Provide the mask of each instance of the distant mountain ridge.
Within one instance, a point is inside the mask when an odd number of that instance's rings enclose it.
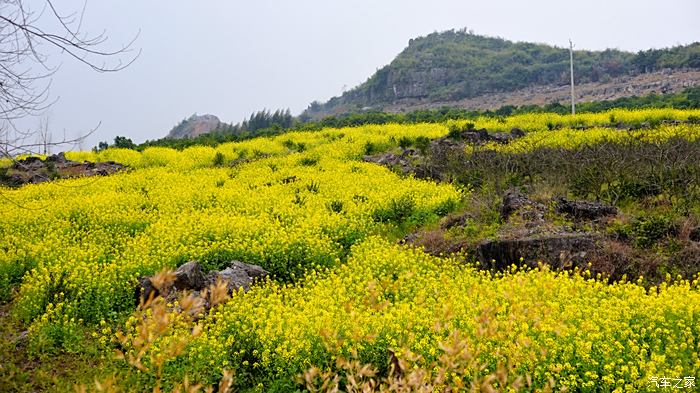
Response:
[[[408,46],[388,65],[380,69],[364,83],[338,97],[334,97],[325,103],[313,102],[303,114],[306,118],[318,119],[328,115],[366,110],[395,110],[401,108],[409,110],[416,105],[424,106],[438,102],[450,106],[460,101],[492,94],[507,93],[540,86],[558,87],[569,83],[569,49],[542,44],[509,41],[504,39],[477,35],[465,30],[451,30],[410,40]],[[577,84],[598,83],[610,83],[623,77],[669,70],[700,70],[700,42],[666,49],[641,51],[637,54],[611,49],[600,51],[574,50],[575,79]],[[684,85],[696,85],[698,81],[692,80]]]

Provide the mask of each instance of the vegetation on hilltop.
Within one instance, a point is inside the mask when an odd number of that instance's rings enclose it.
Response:
[[[568,49],[542,44],[510,41],[500,38],[482,36],[463,30],[451,30],[410,40],[408,46],[388,65],[380,69],[363,84],[323,104],[316,102],[310,105],[307,114],[324,113],[341,104],[353,111],[366,107],[378,108],[402,99],[427,99],[431,101],[449,101],[478,96],[486,93],[511,91],[533,85],[565,85],[569,79],[569,56]],[[650,72],[663,69],[700,68],[700,42],[688,45],[664,49],[652,49],[635,54],[612,49],[601,51],[576,50],[574,54],[576,65],[576,83],[603,81],[623,75]]]

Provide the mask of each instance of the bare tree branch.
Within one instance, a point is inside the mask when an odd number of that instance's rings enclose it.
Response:
[[[52,0],[42,0],[43,8],[39,11],[31,10],[28,0],[0,0],[0,157],[12,158],[19,154],[34,153],[37,146],[47,152],[50,146],[79,143],[91,134],[93,130],[77,138],[54,141],[46,138],[49,129],[25,131],[18,130],[14,123],[18,119],[39,115],[56,101],[49,98],[50,79],[58,69],[49,62],[53,51],[59,50],[61,56],[67,56],[97,72],[116,72],[130,66],[140,55],[140,50],[133,54],[133,46],[139,34],[122,46],[112,49],[107,47],[108,38],[105,31],[95,35],[88,35],[81,31],[87,4],[86,0],[79,12],[63,14]],[[44,140],[35,142],[37,134]]]

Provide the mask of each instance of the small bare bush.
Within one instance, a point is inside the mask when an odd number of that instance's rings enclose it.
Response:
[[[161,296],[155,296],[155,292],[151,293],[148,299],[143,300],[128,321],[125,329],[116,333],[116,343],[120,349],[115,350],[116,359],[123,361],[137,372],[153,377],[155,381],[151,390],[155,393],[163,392],[164,384],[164,366],[185,353],[189,341],[201,334],[203,325],[197,321],[207,309],[223,303],[229,299],[226,284],[219,281],[196,295],[191,293],[176,294],[171,292],[176,277],[174,271],[164,270],[153,276],[151,282]],[[209,386],[205,388],[200,384],[192,383],[186,374],[180,383],[174,383],[170,391],[174,393],[223,392],[231,392],[233,385],[233,373],[225,370],[218,387]],[[85,385],[76,387],[77,392],[95,391],[113,393],[129,391],[122,383],[115,383],[116,376],[102,381],[95,381],[94,389],[89,389]]]

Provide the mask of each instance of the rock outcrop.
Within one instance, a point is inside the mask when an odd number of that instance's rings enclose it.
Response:
[[[503,199],[500,214],[501,221],[507,221],[516,211],[522,217],[524,221],[532,223],[532,222],[543,223],[546,207],[540,203],[533,201],[520,191],[513,189],[507,191]]]
[[[541,203],[532,200],[518,189],[507,190],[503,200],[499,217],[504,224],[497,238],[481,242],[477,247],[476,256],[483,265],[495,269],[503,269],[512,264],[522,264],[535,267],[540,261],[558,269],[582,268],[586,266],[594,252],[600,248],[604,240],[603,236],[592,232],[576,231],[569,227],[555,224],[548,220],[548,207]],[[564,198],[554,199],[556,213],[568,215],[574,219],[591,220],[616,213],[615,209],[609,206],[587,201],[571,201]]]
[[[126,166],[112,161],[102,162],[79,162],[68,160],[63,153],[58,153],[43,160],[38,157],[27,157],[26,159],[15,161],[9,168],[4,168],[0,174],[0,184],[11,187],[18,187],[28,184],[37,184],[58,179],[76,177],[103,176],[113,174],[126,169]]]
[[[556,200],[556,211],[561,214],[565,214],[574,219],[593,220],[608,216],[617,214],[618,210],[614,207],[597,202],[583,201],[572,201],[562,197]]]
[[[521,260],[527,266],[536,266],[539,261],[559,269],[566,269],[576,267],[584,267],[589,260],[585,257],[590,257],[591,253],[596,247],[601,238],[593,234],[579,233],[561,233],[542,236],[510,239],[499,239],[481,243],[478,248],[479,259],[483,265],[494,269],[501,270],[512,264],[519,264]]]
[[[525,131],[514,127],[509,133],[503,132],[489,132],[486,128],[478,129],[468,129],[451,136],[447,136],[431,140],[426,149],[421,150],[414,148],[402,148],[400,154],[389,152],[363,156],[363,160],[385,166],[405,174],[413,174],[419,178],[431,178],[435,180],[444,180],[442,167],[447,164],[453,156],[463,154],[466,144],[479,145],[490,142],[506,144],[525,135]]]
[[[172,129],[167,136],[167,138],[179,139],[186,138],[193,138],[206,133],[214,131],[220,128],[223,123],[215,116],[210,114],[200,115],[194,114],[183,121]]]
[[[403,174],[414,173],[416,170],[415,158],[419,158],[419,153],[416,149],[410,148],[408,149],[403,149],[401,154],[387,153],[383,153],[375,155],[367,155],[363,157],[364,161],[386,166],[393,169],[400,170]]]
[[[220,280],[226,284],[229,294],[242,288],[246,292],[250,290],[252,284],[267,277],[269,273],[261,267],[257,265],[252,265],[237,261],[232,261],[229,266],[222,270],[209,272],[205,277],[205,283],[208,285],[214,284]]]

